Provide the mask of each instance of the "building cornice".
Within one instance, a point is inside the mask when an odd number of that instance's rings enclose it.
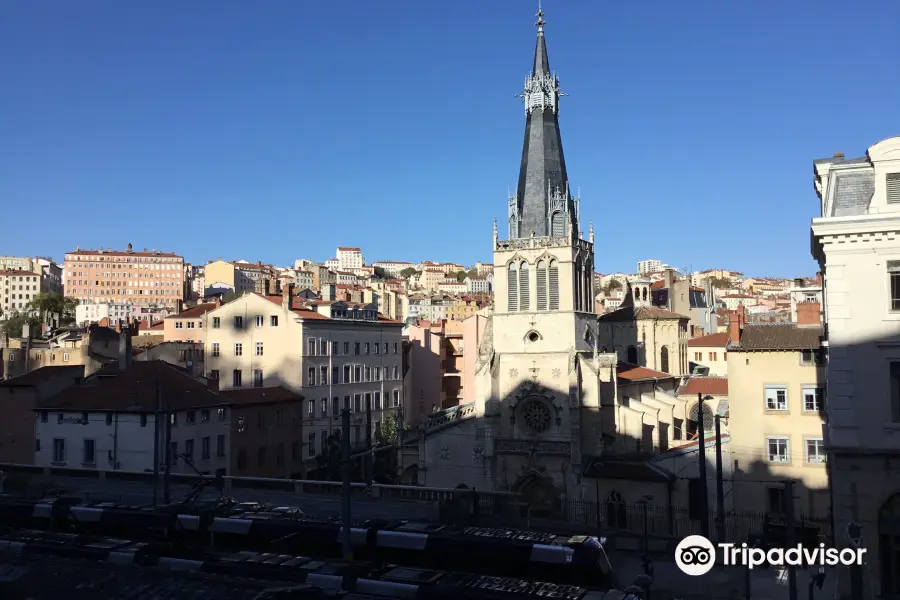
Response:
[[[892,231],[900,232],[900,212],[892,213],[873,214],[841,217],[825,217],[812,219],[811,230],[814,236],[819,237],[864,233],[876,233]]]

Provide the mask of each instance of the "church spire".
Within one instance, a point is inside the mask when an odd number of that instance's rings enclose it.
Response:
[[[577,202],[570,193],[558,122],[559,98],[565,95],[561,92],[558,79],[550,70],[544,30],[546,23],[542,9],[539,4],[536,24],[538,31],[531,75],[526,78],[524,93],[519,96],[524,100],[526,117],[525,134],[518,184],[515,198],[509,198],[509,239],[537,236],[566,236],[571,226],[574,237],[578,237],[578,225]]]

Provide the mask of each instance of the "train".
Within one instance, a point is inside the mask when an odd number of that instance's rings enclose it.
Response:
[[[78,498],[50,498],[31,500],[13,497],[0,497],[0,526],[81,533],[124,536],[147,541],[167,541],[186,547],[212,547],[225,550],[265,551],[287,553],[309,553],[334,558],[342,556],[342,521],[337,518],[314,518],[293,507],[245,503],[222,503],[200,507],[179,506],[159,508],[108,503],[84,503]],[[439,568],[512,577],[528,577],[565,584],[611,588],[618,584],[604,546],[605,539],[586,535],[572,536],[511,529],[469,526],[452,526],[406,521],[351,521],[350,540],[354,557],[365,561],[414,565],[421,568]]]
[[[446,570],[424,569],[389,564],[345,563],[287,554],[249,552],[223,553],[179,549],[168,543],[152,543],[80,534],[27,530],[10,530],[0,535],[0,554],[39,555],[176,571],[236,577],[295,586],[309,586],[333,592],[338,591],[349,594],[341,597],[413,600],[483,600],[526,598],[556,598],[562,600],[640,600],[646,597],[646,586],[635,585],[626,590],[593,590],[578,586]]]

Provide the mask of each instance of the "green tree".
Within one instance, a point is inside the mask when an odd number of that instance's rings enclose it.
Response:
[[[411,275],[420,273],[419,272],[419,271],[413,267],[407,267],[400,272],[401,277],[405,279],[410,277]]]
[[[59,293],[39,293],[33,298],[28,307],[30,311],[36,314],[42,322],[48,323],[55,318],[61,323],[67,322],[71,322],[75,320],[75,308],[77,301],[71,298],[65,297]]]
[[[23,326],[28,322],[32,327],[33,333],[36,327],[40,326],[41,322],[40,318],[36,316],[19,313],[15,313],[4,322],[0,323],[0,327],[4,333],[10,337],[21,337],[23,332]]]
[[[399,480],[399,462],[398,458],[399,449],[397,445],[399,429],[396,417],[392,415],[382,421],[380,429],[376,430],[373,442],[375,447],[381,451],[375,453],[373,479],[376,483],[385,484],[396,484]]]
[[[340,481],[342,478],[342,455],[341,430],[335,430],[326,440],[325,444],[320,453],[316,455],[315,459],[316,467],[313,472],[308,475],[313,479],[328,481]]]
[[[376,266],[372,268],[375,276],[382,279],[391,280],[396,279],[391,274],[384,270],[384,267]]]
[[[458,282],[462,282],[466,279],[467,275],[468,275],[466,271],[462,270],[456,273],[456,278]]]
[[[240,297],[234,290],[230,290],[224,294],[222,302],[224,305]]]
[[[478,272],[476,268],[473,268],[467,271],[467,275],[470,277],[476,277],[478,276]]]
[[[726,278],[712,277],[711,282],[712,286],[717,289],[727,289],[731,287],[731,281]]]

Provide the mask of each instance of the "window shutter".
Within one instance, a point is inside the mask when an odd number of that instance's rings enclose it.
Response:
[[[887,203],[891,204],[900,203],[900,173],[891,173],[886,176],[886,191]]]

